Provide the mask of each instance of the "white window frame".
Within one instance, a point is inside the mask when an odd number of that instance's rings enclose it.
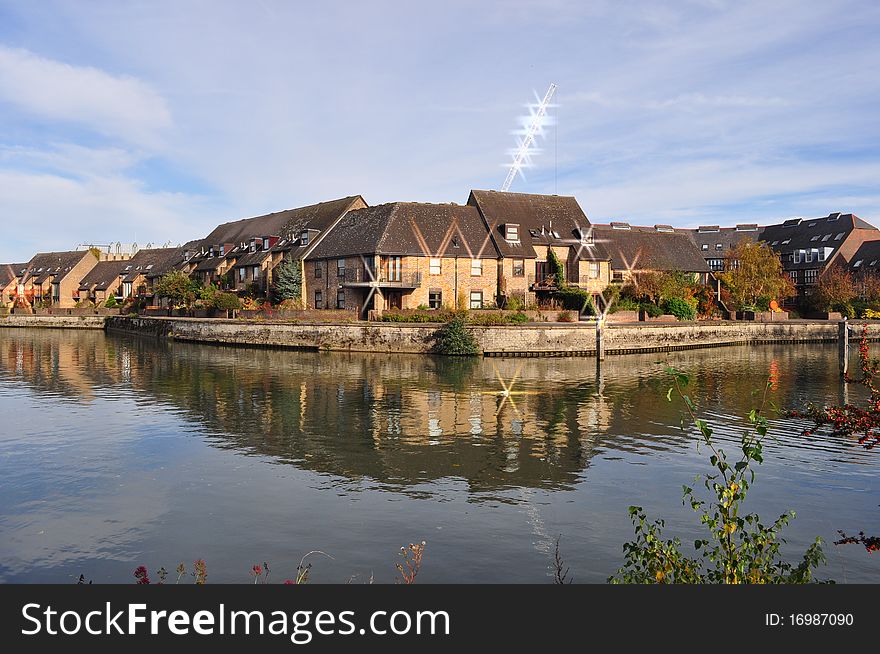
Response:
[[[483,272],[482,259],[471,259],[471,277],[478,277],[482,276]]]
[[[429,258],[429,274],[434,275],[438,275],[442,274],[442,259],[438,258]]]
[[[483,294],[482,290],[471,290],[469,297],[469,309],[483,309]]]

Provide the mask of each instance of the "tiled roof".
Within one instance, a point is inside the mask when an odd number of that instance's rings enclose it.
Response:
[[[117,261],[99,261],[86,275],[80,282],[79,286],[80,290],[103,290],[115,287],[114,283],[119,281],[120,276],[128,262],[124,260]]]
[[[125,275],[122,281],[129,282],[134,282],[139,275],[150,276],[161,275],[168,271],[174,264],[183,259],[183,248],[151,248],[139,250],[130,260],[124,262],[124,269]]]
[[[850,270],[854,272],[880,274],[880,239],[863,242],[847,264]]]
[[[352,256],[362,254],[441,257],[497,258],[497,252],[476,208],[466,205],[395,202],[351,211],[327,234],[310,255],[308,259]]]
[[[26,268],[27,264],[25,263],[0,264],[0,289],[4,288],[13,281],[18,278],[22,270]]]
[[[31,282],[38,285],[44,283],[54,276],[61,275],[61,279],[77,264],[86,256],[95,256],[88,251],[69,251],[61,252],[38,253],[28,262],[22,281]]]
[[[654,228],[640,227],[615,228],[609,225],[595,225],[593,233],[595,239],[603,245],[610,256],[612,269],[617,270],[648,270],[665,271],[708,272],[708,267],[699,250],[688,235],[678,232],[658,231]]]
[[[700,251],[704,258],[722,258],[741,241],[745,239],[759,240],[764,228],[754,224],[750,224],[733,227],[706,226],[690,229],[678,229],[674,231],[688,235]]]
[[[590,222],[574,197],[564,196],[514,193],[480,190],[472,190],[468,200],[469,205],[477,207],[488,226],[501,256],[532,258],[536,256],[534,245],[575,246],[578,252],[578,258],[586,260],[609,260],[608,254],[600,243],[589,243]],[[518,225],[518,240],[507,240],[506,224]]]
[[[833,257],[839,247],[848,237],[854,229],[877,230],[872,225],[852,214],[833,213],[826,217],[810,219],[791,219],[778,224],[765,227],[760,239],[781,255],[785,269],[814,268],[822,266]],[[799,263],[792,262],[790,254],[797,250],[811,250],[828,249],[824,260],[820,266],[816,257],[809,263],[802,257]]]

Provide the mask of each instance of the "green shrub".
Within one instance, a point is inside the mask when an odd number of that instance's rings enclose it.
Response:
[[[608,313],[614,313],[618,311],[638,311],[640,308],[640,304],[631,298],[625,296],[621,296],[618,301],[611,305]]]
[[[655,318],[663,315],[663,311],[660,307],[655,304],[648,302],[644,302],[639,305],[639,310],[644,310],[646,314],[650,317]]]
[[[516,295],[512,295],[507,298],[506,309],[513,311],[522,311],[525,307],[525,302],[523,297]]]
[[[590,315],[596,315],[596,309],[593,301],[592,294],[581,288],[567,286],[557,290],[553,294],[553,299],[557,301],[563,309],[576,311],[581,314]]]
[[[514,324],[520,324],[528,322],[530,317],[521,311],[517,311],[516,313],[511,314],[507,314],[506,318],[509,323]]]
[[[670,298],[664,301],[662,309],[667,314],[673,315],[680,320],[687,321],[696,319],[696,308],[695,303],[690,301],[679,298]]]
[[[105,302],[104,305],[105,308],[116,308],[118,305],[118,303],[115,296],[111,295],[110,295]]]
[[[458,356],[478,356],[480,352],[479,345],[473,335],[467,330],[465,320],[462,316],[456,316],[437,331],[434,336],[434,352],[441,355]]]
[[[209,307],[222,311],[237,310],[241,308],[241,303],[239,297],[233,293],[223,292],[217,292],[211,299]]]
[[[565,310],[558,313],[557,322],[566,322],[568,323],[577,321],[577,316],[573,311]]]

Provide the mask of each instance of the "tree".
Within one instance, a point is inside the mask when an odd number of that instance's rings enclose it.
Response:
[[[291,258],[285,258],[278,266],[275,273],[275,295],[282,300],[294,300],[301,301],[302,295],[302,274],[300,262]]]
[[[858,295],[855,283],[849,272],[841,266],[833,265],[820,276],[814,296],[817,307],[823,311],[832,311],[841,310],[847,315],[851,317],[853,312],[851,303]]]
[[[795,292],[794,285],[784,272],[779,256],[764,243],[759,243],[749,240],[742,240],[731,250],[727,260],[728,264],[726,271],[716,275],[728,290],[735,308],[755,307],[759,301],[768,301],[792,296]]]
[[[235,311],[241,309],[241,303],[239,298],[234,293],[224,292],[218,292],[211,298],[211,307],[217,310],[225,311],[228,317],[230,311]]]
[[[182,305],[188,307],[192,304],[200,287],[198,283],[191,279],[186,274],[178,270],[167,273],[161,277],[156,286],[156,294],[161,297],[167,298],[173,305],[178,306]]]

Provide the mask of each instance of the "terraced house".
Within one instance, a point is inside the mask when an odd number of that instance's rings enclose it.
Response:
[[[738,224],[734,227],[721,227],[717,225],[706,225],[693,229],[676,229],[675,231],[688,235],[699,250],[707,265],[712,273],[724,271],[729,264],[728,260],[730,253],[741,241],[746,240],[758,241],[764,228],[754,223],[748,224]]]
[[[797,298],[786,298],[790,302],[804,298],[816,285],[820,276],[829,266],[838,262],[845,265],[850,262],[863,243],[880,238],[880,232],[872,225],[852,214],[844,214],[837,212],[826,217],[811,219],[794,218],[783,223],[764,227],[759,240],[767,243],[780,257],[784,269],[794,284],[797,291]]]
[[[14,264],[0,264],[0,306],[5,307],[10,307],[16,294],[19,280],[27,265],[24,263]]]
[[[611,224],[594,226],[594,238],[603,245],[611,257],[612,283],[625,283],[638,273],[655,272],[681,272],[693,275],[695,281],[705,284],[709,280],[710,269],[701,252],[687,234],[677,232],[669,225],[658,224],[651,227],[633,226],[626,222],[611,222]]]
[[[468,205],[396,202],[349,211],[305,258],[304,284],[308,308],[356,310],[363,319],[373,310],[455,307],[481,308],[496,302],[498,289],[498,254],[485,224],[476,208]]]
[[[91,251],[85,251],[38,253],[29,261],[18,282],[17,296],[27,305],[48,304],[61,308],[74,308],[78,299],[80,282],[99,261]]]
[[[111,296],[115,298],[119,293],[122,283],[123,272],[128,263],[124,260],[112,260],[108,261],[99,261],[86,275],[80,282],[77,298],[79,302],[89,301],[98,306],[104,304]]]
[[[610,258],[606,249],[594,236],[592,225],[574,197],[477,190],[471,190],[467,204],[477,209],[498,253],[498,303],[503,307],[513,297],[529,305],[552,292],[553,282],[549,254],[551,249],[565,269],[565,277],[569,284],[582,288],[596,296],[604,290],[610,281]]]

